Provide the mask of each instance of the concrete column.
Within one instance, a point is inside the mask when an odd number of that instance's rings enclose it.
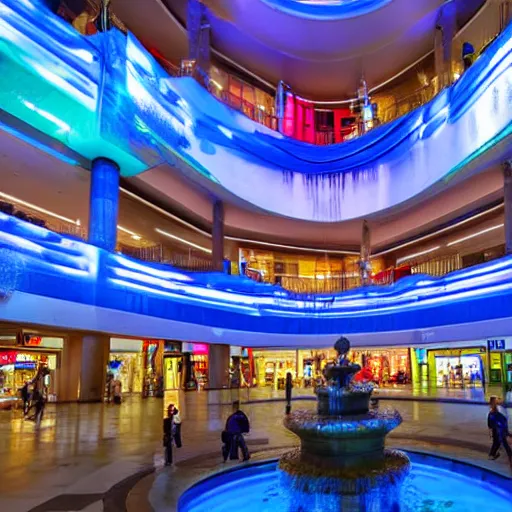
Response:
[[[88,239],[90,243],[108,251],[114,251],[117,241],[117,227],[119,195],[119,186],[120,170],[117,164],[105,158],[99,158],[93,161],[91,173],[89,229],[89,234]]]
[[[438,85],[440,90],[451,85],[453,78],[452,53],[453,41],[456,31],[456,5],[454,0],[446,0],[440,10],[436,26],[435,43],[434,41],[435,58],[436,74],[438,78]]]
[[[88,402],[102,401],[104,396],[106,377],[106,367],[109,355],[110,347],[110,336],[101,334],[89,334],[82,337],[82,354],[80,380],[79,401]]]
[[[82,356],[82,335],[73,333],[64,340],[64,344],[60,360],[60,365],[58,375],[57,401],[61,402],[74,402],[78,400],[80,387],[81,360]]]
[[[230,349],[230,345],[218,344],[211,344],[209,347],[209,359],[208,364],[209,374],[208,376],[209,380],[208,387],[212,389],[228,388],[229,386]]]
[[[360,252],[360,262],[359,262],[361,281],[361,285],[364,286],[370,284],[370,275],[371,269],[370,258],[371,252],[370,229],[368,223],[365,219],[362,226],[362,236]]]
[[[59,380],[58,400],[66,402],[73,401],[93,402],[103,400],[106,377],[106,365],[108,360],[110,345],[110,336],[101,334],[72,333],[65,341],[61,359],[61,364]]]
[[[508,161],[503,164],[504,180],[504,200],[505,210],[504,214],[505,244],[505,252],[507,255],[512,254],[512,161]]]
[[[201,0],[189,0],[187,6],[187,27],[189,47],[189,59],[195,61],[195,78],[203,85],[207,86],[209,82],[211,60],[210,41],[210,27],[207,9]]]
[[[511,0],[500,0],[500,31],[504,30],[512,18],[512,4]]]
[[[216,271],[223,271],[224,251],[224,211],[223,202],[216,200],[213,205],[213,214],[212,237],[212,256],[213,266]]]

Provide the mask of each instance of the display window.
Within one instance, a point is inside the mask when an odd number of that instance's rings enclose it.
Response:
[[[142,346],[143,370],[144,374],[143,381],[143,397],[163,397],[164,391],[163,359],[164,351],[164,340],[144,340]]]
[[[142,353],[116,353],[110,354],[109,361],[109,371],[114,379],[121,381],[122,393],[138,393],[142,392],[142,376],[143,372],[142,367]]]
[[[411,382],[411,374],[409,350],[398,348],[397,349],[375,350],[354,350],[349,353],[349,359],[353,362],[358,364],[372,374],[374,381],[380,385],[395,384],[406,384]]]
[[[164,358],[164,380],[165,390],[176,390],[181,389],[182,385],[183,369],[183,357],[180,355],[166,355]]]
[[[436,356],[435,359],[437,385],[445,387],[458,387],[462,388],[468,386],[482,387],[484,382],[483,360],[480,354],[462,354],[458,356]]]
[[[285,389],[286,374],[291,373],[294,380],[297,378],[297,356],[296,351],[254,351],[255,374],[256,384],[261,387],[267,386],[276,389]]]
[[[7,350],[0,350],[0,397],[6,398],[18,396],[18,391],[27,383],[33,382],[43,369],[47,370],[43,382],[48,400],[52,401],[56,400],[55,375],[57,368],[57,353],[47,353],[31,351]]]

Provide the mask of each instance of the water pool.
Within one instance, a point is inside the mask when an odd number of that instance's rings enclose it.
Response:
[[[296,492],[286,485],[286,480],[277,468],[277,460],[224,472],[199,482],[184,493],[179,501],[178,512],[328,512],[332,511],[363,512],[479,512],[490,509],[502,512],[512,512],[512,480],[477,467],[442,458],[409,452],[411,471],[399,489],[377,489],[373,496],[359,497],[344,497]]]

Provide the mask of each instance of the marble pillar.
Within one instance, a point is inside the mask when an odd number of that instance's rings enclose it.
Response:
[[[88,241],[93,245],[109,251],[114,251],[117,243],[117,227],[119,195],[119,187],[120,171],[118,165],[110,160],[103,158],[99,158],[93,161],[91,172],[90,199],[89,232]]]

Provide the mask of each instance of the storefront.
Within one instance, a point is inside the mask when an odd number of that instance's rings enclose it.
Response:
[[[143,340],[142,349],[143,371],[143,384],[142,393],[144,398],[151,397],[155,397],[162,398],[164,391],[163,363],[164,347],[164,340]]]
[[[185,390],[197,390],[204,389],[208,382],[209,356],[209,347],[207,344],[199,343],[182,343],[182,349],[184,358],[183,362],[185,370]]]
[[[5,399],[14,398],[18,396],[19,389],[27,382],[31,383],[39,375],[45,375],[42,379],[48,401],[57,401],[58,371],[60,364],[60,358],[64,343],[64,338],[26,334],[12,335],[0,336],[0,398]]]
[[[324,350],[299,350],[297,357],[297,376],[296,385],[304,388],[313,387],[316,383],[320,383],[323,378],[323,371],[326,365],[335,362],[337,355],[335,349],[326,349]]]
[[[256,385],[260,387],[268,386],[277,389],[284,389],[285,385],[286,375],[289,371],[292,375],[292,378],[295,380],[297,376],[297,351],[253,351],[254,359]]]
[[[487,381],[486,370],[488,362],[486,349],[483,345],[475,347],[428,350],[428,379],[430,384],[438,387],[453,388],[478,387],[484,387]]]
[[[358,349],[350,351],[349,356],[351,361],[358,364],[363,368],[370,370],[376,383],[380,385],[393,384],[406,384],[411,382],[411,362],[408,348],[372,349]]]
[[[182,345],[181,342],[169,341],[164,341],[164,386],[165,390],[178,390],[184,387],[184,381]]]
[[[512,338],[498,338],[496,339],[490,339],[486,340],[489,360],[489,381],[491,385],[502,385],[505,391],[512,391]]]
[[[110,338],[110,354],[107,372],[109,377],[120,381],[122,393],[141,393],[143,385],[143,340],[116,338]]]

